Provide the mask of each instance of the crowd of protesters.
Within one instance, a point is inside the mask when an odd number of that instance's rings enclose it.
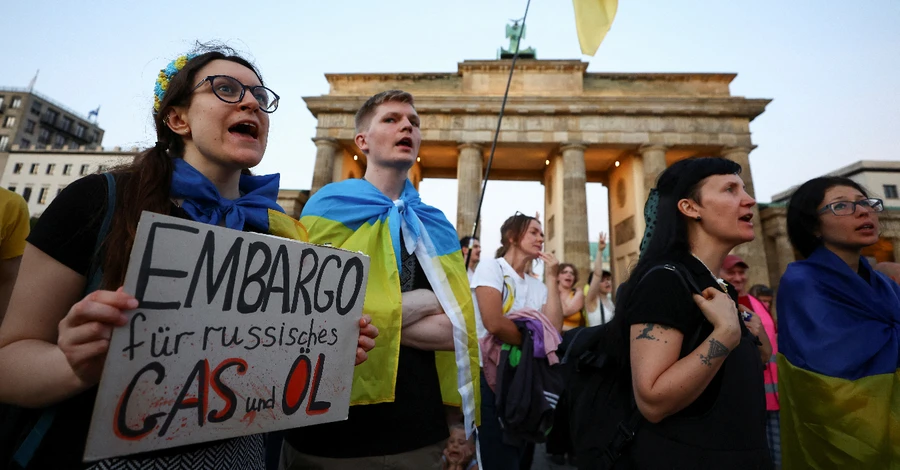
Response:
[[[789,238],[802,259],[790,265],[776,292],[764,285],[747,286],[751,266],[733,251],[754,239],[754,198],[746,192],[739,165],[722,157],[692,158],[675,162],[660,175],[644,207],[645,228],[638,263],[617,274],[618,292],[602,260],[607,237],[600,233],[598,251],[588,276],[546,250],[540,218],[515,213],[490,237],[501,245],[493,257],[483,256],[479,238],[461,238],[440,211],[424,203],[408,178],[421,144],[420,121],[412,95],[395,89],[370,97],[356,113],[354,143],[368,158],[364,178],[326,185],[307,202],[300,221],[290,219],[276,203],[278,177],[248,174],[264,157],[271,113],[277,109],[280,96],[265,86],[257,68],[229,50],[221,48],[180,56],[159,73],[151,112],[158,141],[127,166],[78,180],[54,199],[30,235],[23,203],[0,190],[3,226],[0,237],[0,395],[5,451],[30,450],[23,468],[455,469],[529,469],[536,443],[546,442],[551,461],[595,469],[599,465],[574,446],[570,422],[592,418],[565,406],[573,384],[561,371],[567,340],[585,332],[600,339],[592,352],[607,359],[604,374],[628,392],[621,403],[598,404],[633,409],[630,432],[626,442],[595,444],[607,468],[894,468],[899,460],[896,405],[900,328],[900,270],[895,263],[871,264],[861,253],[878,241],[882,202],[851,179],[818,177],[797,188],[787,210]],[[358,336],[351,406],[348,420],[87,462],[82,461],[94,401],[113,329],[125,324],[138,299],[121,289],[140,214],[145,210],[241,231],[264,233],[360,252],[390,263],[372,267]],[[447,369],[435,358],[447,351],[456,365]]]

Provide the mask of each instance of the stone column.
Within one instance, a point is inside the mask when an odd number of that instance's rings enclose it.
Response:
[[[762,230],[762,222],[759,211],[758,206],[754,204],[753,211],[753,221],[755,237],[753,241],[734,248],[733,253],[742,257],[750,265],[748,287],[757,284],[764,284],[768,285],[769,281],[767,273],[767,263]],[[746,147],[727,147],[722,152],[722,156],[739,164],[742,169],[741,176],[748,194],[755,199],[755,194],[750,167],[749,158],[750,149]]]
[[[565,258],[559,261],[574,264],[581,275],[580,286],[584,283],[590,268],[590,259],[588,237],[586,191],[586,172],[584,154],[586,146],[579,143],[568,143],[561,147],[563,166],[563,208],[564,216],[562,233],[563,239],[563,253]]]
[[[310,192],[310,196],[316,193],[320,188],[333,181],[334,162],[339,155],[341,148],[336,139],[324,137],[318,137],[312,139],[317,148],[313,179]]]
[[[457,167],[458,193],[457,222],[456,226],[457,232],[461,237],[472,235],[480,198],[483,173],[483,147],[479,144],[466,142],[458,145],[459,153]]]
[[[648,145],[641,146],[638,150],[643,163],[644,183],[643,193],[639,199],[642,202],[647,200],[650,190],[656,186],[656,181],[658,177],[667,167],[666,160],[666,153],[667,147],[660,145]]]
[[[793,247],[789,240],[788,236],[786,232],[779,232],[775,238],[775,242],[777,257],[777,265],[779,273],[779,277],[777,279],[773,279],[771,287],[776,290],[780,280],[780,276],[785,273],[789,264],[795,260]]]

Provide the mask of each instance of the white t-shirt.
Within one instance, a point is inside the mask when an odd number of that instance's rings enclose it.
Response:
[[[476,287],[485,286],[493,288],[502,293],[502,306],[511,301],[511,306],[507,313],[525,308],[540,310],[547,301],[547,290],[544,284],[539,280],[527,275],[523,278],[519,276],[503,257],[489,260],[481,260],[476,269],[471,284],[473,291]],[[487,335],[487,331],[484,327],[476,300],[475,304],[476,310],[476,323],[479,339]]]
[[[586,321],[587,326],[595,326],[607,323],[612,319],[615,313],[615,307],[609,296],[601,296],[596,309],[588,313]],[[601,313],[601,306],[603,310]]]

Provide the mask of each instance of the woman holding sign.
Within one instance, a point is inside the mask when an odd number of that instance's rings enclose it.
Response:
[[[85,442],[112,330],[127,323],[124,311],[138,307],[138,300],[121,290],[141,211],[149,211],[238,230],[270,234],[305,241],[305,230],[276,204],[279,175],[251,176],[247,170],[259,164],[266,148],[270,114],[278,108],[279,96],[264,85],[255,67],[229,49],[208,50],[179,57],[161,71],[156,82],[153,116],[157,134],[157,145],[139,154],[132,164],[108,174],[90,175],[68,186],[47,208],[28,240],[19,276],[0,335],[0,402],[41,410],[21,428],[32,436],[15,442],[13,459],[25,468],[158,468],[264,468],[264,435],[255,435],[82,464]],[[363,362],[378,332],[365,315],[361,320],[356,363]]]

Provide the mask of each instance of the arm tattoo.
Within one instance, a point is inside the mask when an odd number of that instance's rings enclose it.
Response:
[[[712,360],[719,357],[726,357],[729,353],[731,351],[720,342],[713,338],[710,338],[709,341],[710,346],[708,352],[706,356],[700,354],[700,359],[703,364],[712,367]]]
[[[658,327],[663,330],[668,330],[672,329],[668,326],[651,323],[645,323],[642,332],[634,339],[644,339],[658,341],[660,340],[654,336],[650,334],[652,330],[656,327]]]
[[[650,334],[656,324],[650,323],[644,324],[644,328],[640,334],[635,338],[636,340],[640,339],[644,339],[658,341],[658,339]]]

